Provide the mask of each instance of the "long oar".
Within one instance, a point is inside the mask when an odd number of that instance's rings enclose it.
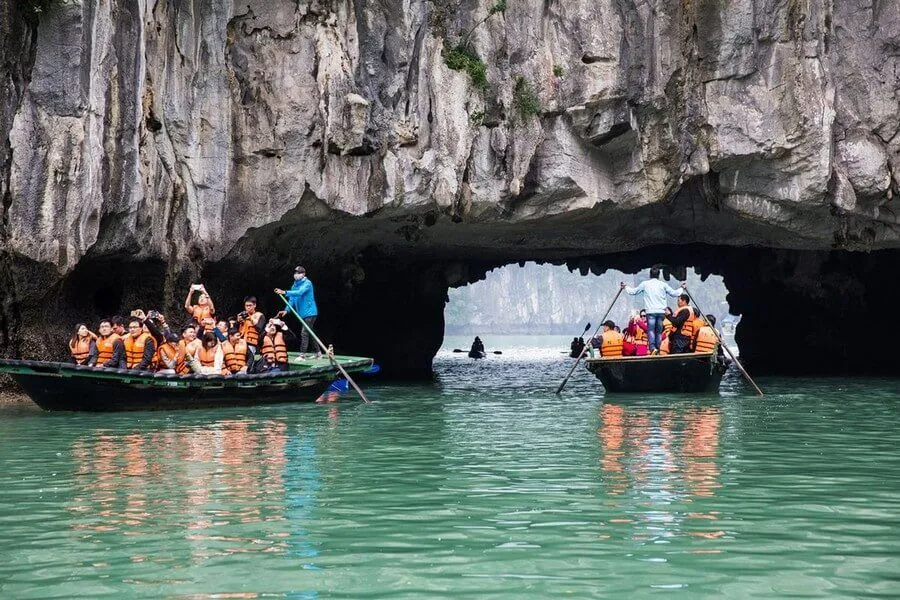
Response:
[[[719,342],[738,367],[741,372],[746,379],[755,389],[759,396],[765,395],[748,373],[737,358],[726,344],[714,326],[710,326]],[[704,316],[706,314],[699,306],[686,288],[684,288],[691,301]]]
[[[575,363],[557,389],[555,394],[560,394],[569,379],[577,367],[590,345],[589,341],[582,350]],[[624,289],[620,287],[612,302],[600,322],[601,323],[590,338],[592,339],[597,334],[602,326],[602,323],[605,322],[615,303]],[[584,331],[586,332],[590,326],[590,322]]]
[[[277,294],[288,308],[297,318],[300,322],[302,326],[314,340],[322,350],[324,354],[328,357],[332,365],[336,367],[341,373],[352,385],[357,392],[366,403],[371,403],[360,388],[343,367],[334,358],[329,352],[327,348],[314,332],[310,326],[305,322],[291,305],[283,294]]]

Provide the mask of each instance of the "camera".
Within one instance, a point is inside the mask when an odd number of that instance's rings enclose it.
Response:
[[[240,320],[244,320],[248,318],[249,317],[249,313],[245,311],[241,311],[243,312],[238,313],[237,318]]]
[[[156,320],[158,320],[161,316],[159,312],[155,310],[150,310],[147,314],[147,319]]]
[[[191,284],[191,289],[194,291],[198,291],[202,290],[202,284]]]

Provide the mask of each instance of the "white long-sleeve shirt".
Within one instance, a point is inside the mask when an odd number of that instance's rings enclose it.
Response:
[[[667,296],[677,297],[682,293],[681,288],[677,289],[673,289],[667,284],[659,279],[649,279],[644,281],[636,287],[626,286],[625,291],[630,295],[643,295],[645,303],[645,309],[648,314],[662,314],[667,305]]]

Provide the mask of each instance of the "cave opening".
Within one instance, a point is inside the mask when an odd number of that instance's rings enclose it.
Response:
[[[527,262],[508,265],[489,271],[482,280],[449,290],[444,314],[445,328],[444,348],[451,337],[455,345],[461,336],[532,336],[537,344],[551,342],[540,338],[547,336],[578,336],[590,322],[592,331],[600,325],[600,320],[618,292],[620,281],[634,287],[649,277],[649,268],[635,273],[624,273],[613,268],[598,275],[590,272],[583,275],[564,266]],[[699,275],[692,266],[683,273],[664,272],[663,281],[676,291],[681,281],[674,275],[684,275],[697,306],[716,317],[718,328],[732,334],[741,317],[730,314],[727,298],[728,290],[721,275],[713,274]],[[644,307],[644,298],[623,293],[617,298],[607,318],[623,328],[634,314]],[[669,297],[669,305],[674,309],[675,299]]]

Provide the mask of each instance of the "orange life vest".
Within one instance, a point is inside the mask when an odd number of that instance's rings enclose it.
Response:
[[[252,315],[241,322],[240,329],[241,336],[248,345],[256,347],[259,341],[259,333],[251,318]]]
[[[191,310],[192,317],[197,323],[201,323],[202,319],[213,316],[212,310],[210,308],[209,304],[203,305],[192,305]]]
[[[674,326],[667,316],[663,321],[663,334],[667,336],[674,330]]]
[[[274,338],[268,334],[264,336],[262,344],[261,352],[270,362],[281,363],[286,363],[288,359],[287,350],[282,334],[276,331]]]
[[[676,311],[675,315],[677,315],[684,311],[688,311],[688,317],[681,326],[680,333],[689,339],[693,339],[693,331],[694,313],[692,308],[688,306],[683,306]]]
[[[710,352],[714,351],[718,343],[718,340],[714,331],[710,326],[704,326],[698,330],[695,352]]]
[[[706,325],[705,319],[699,315],[696,315],[694,319],[692,324],[693,328],[692,347],[696,346],[698,336],[700,329]]]
[[[643,346],[648,346],[648,338],[647,333],[636,324],[634,328],[635,329],[634,342],[636,345]]]
[[[143,332],[136,339],[130,335],[126,336],[124,342],[126,358],[126,367],[130,369],[136,367],[142,362],[143,358],[144,349],[148,341],[153,340],[149,333]]]
[[[670,340],[669,335],[661,341],[659,352],[661,355],[665,355],[669,354]]]
[[[188,374],[189,370],[185,362],[185,356],[182,344],[177,345],[171,342],[167,342],[159,346],[157,350],[154,362],[155,368],[158,370],[168,369],[169,368],[163,358],[170,362],[175,358],[175,372],[179,374]]]
[[[246,366],[246,361],[247,347],[248,343],[243,340],[239,340],[234,346],[228,341],[222,343],[222,347],[224,354],[225,367],[232,373],[236,373]]]
[[[100,337],[96,340],[97,352],[98,350],[97,366],[102,366],[107,362],[112,359],[114,351],[115,342],[121,339],[117,334],[113,333],[106,337],[107,338]]]
[[[91,339],[89,336],[84,338],[79,337],[73,345],[70,341],[70,349],[71,355],[77,364],[84,364],[88,359],[90,355],[90,347]]]
[[[216,353],[217,353],[217,346],[209,349],[202,345],[198,348],[196,356],[203,367],[210,367],[214,366]]]
[[[601,345],[600,352],[602,357],[619,357],[623,356],[623,347],[624,335],[613,330],[609,330],[601,334]]]

